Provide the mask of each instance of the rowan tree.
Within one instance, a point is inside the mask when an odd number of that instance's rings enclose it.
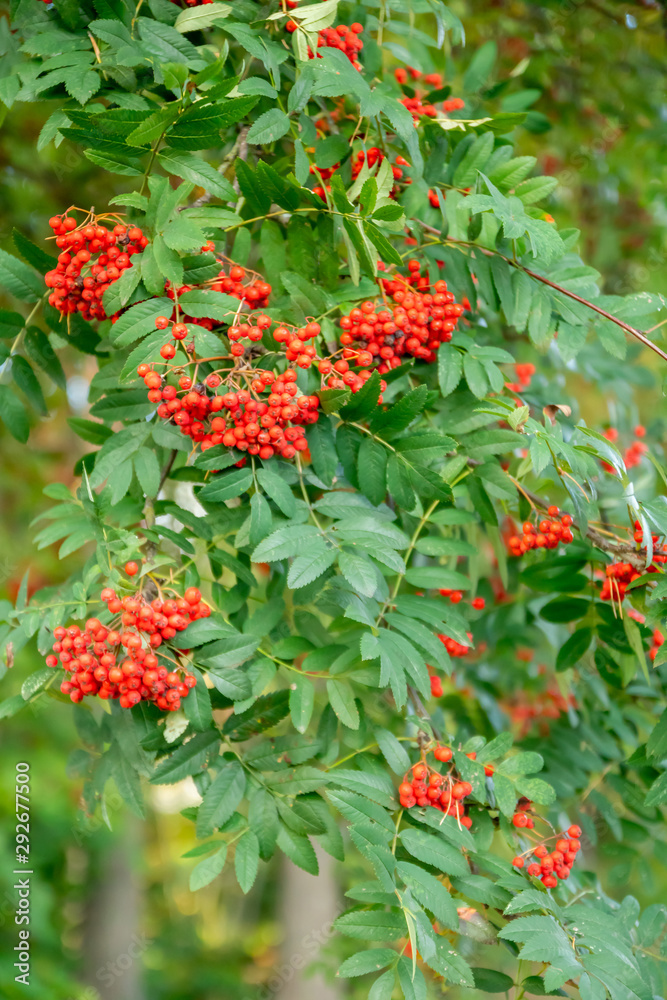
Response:
[[[102,810],[110,781],[136,815],[144,816],[142,785],[192,780],[202,802],[185,812],[193,824],[191,890],[197,892],[231,864],[244,894],[277,851],[317,874],[314,844],[366,874],[346,887],[351,907],[335,920],[351,996],[385,1000],[500,993],[650,1000],[664,991],[664,907],[609,893],[595,870],[596,849],[615,842],[636,863],[664,864],[667,724],[662,619],[667,538],[662,415],[640,425],[637,393],[667,356],[652,337],[666,303],[660,293],[602,295],[600,275],[579,257],[580,233],[555,223],[556,178],[537,174],[535,157],[514,152],[531,113],[523,90],[485,87],[495,54],[489,43],[466,55],[462,85],[452,87],[445,50],[463,41],[463,25],[443,2],[194,3],[112,0],[20,0],[12,4],[0,98],[9,109],[48,98],[56,107],[43,124],[36,147],[72,146],[110,180],[106,205],[68,205],[43,224],[39,243],[15,230],[15,254],[0,250],[0,282],[14,305],[0,314],[0,417],[20,443],[48,412],[43,386],[64,384],[62,352],[81,351],[94,366],[88,416],[68,421],[88,448],[75,466],[78,489],[52,482],[33,544],[53,547],[74,567],[66,583],[29,592],[25,576],[15,606],[1,606],[6,658],[35,643],[46,661],[0,709],[5,718],[42,698],[53,712],[75,712],[86,745],[85,810]],[[584,379],[611,386],[620,377],[630,384],[613,422],[583,418],[577,388]]]

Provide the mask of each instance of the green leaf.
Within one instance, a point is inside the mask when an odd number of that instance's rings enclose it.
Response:
[[[24,262],[0,249],[0,284],[6,288],[12,295],[24,302],[36,302],[45,295],[47,290],[41,278]]]
[[[399,402],[384,411],[380,410],[375,413],[370,423],[370,430],[389,440],[394,434],[407,428],[412,422],[424,409],[428,393],[427,387],[423,385],[412,390],[402,397]]]
[[[212,834],[218,828],[224,825],[234,812],[241,801],[246,787],[246,775],[239,761],[233,760],[223,766],[205,793],[197,814],[196,831],[198,839],[204,839]]]
[[[478,990],[489,993],[501,993],[506,992],[512,989],[514,983],[510,976],[496,970],[477,967],[473,967],[471,970],[474,976],[475,986]]]
[[[305,733],[310,722],[314,705],[314,687],[312,682],[307,676],[295,675],[291,680],[289,701],[291,718],[294,726],[299,733]]]
[[[224,473],[213,477],[202,489],[197,497],[208,502],[222,503],[226,500],[237,497],[248,490],[253,480],[252,469],[243,468]]]
[[[264,491],[276,504],[285,516],[289,518],[293,517],[296,511],[296,504],[295,499],[290,488],[285,481],[276,473],[267,468],[263,468],[257,472],[257,480]]]
[[[405,933],[405,921],[399,913],[377,909],[371,909],[365,910],[355,909],[343,914],[334,920],[334,928],[347,936],[375,941],[395,940]],[[392,951],[392,958],[397,954]]]
[[[189,66],[197,66],[201,61],[196,48],[169,25],[144,17],[139,17],[137,21],[141,38],[146,47],[146,51],[160,62],[172,62],[179,63],[184,62]]]
[[[212,882],[222,871],[226,862],[227,852],[227,844],[223,843],[219,850],[209,858],[206,858],[197,864],[191,873],[189,881],[189,887],[192,892],[199,890]]]
[[[0,416],[10,432],[18,441],[25,443],[29,436],[29,424],[27,414],[24,405],[10,389],[5,385],[0,384]]]
[[[282,826],[278,834],[277,842],[282,851],[289,857],[292,862],[305,871],[312,875],[319,875],[319,867],[316,854],[308,837],[299,835],[289,830],[286,826]]]
[[[387,948],[372,948],[357,953],[344,961],[338,970],[337,975],[342,978],[350,978],[376,972],[394,962],[397,952]]]
[[[174,783],[201,771],[214,750],[214,745],[221,740],[216,730],[198,734],[175,750],[169,757],[158,765],[151,779],[152,784],[167,784]]]
[[[446,874],[455,876],[469,874],[469,867],[462,853],[441,839],[435,836],[416,829],[405,829],[399,835],[404,846],[414,857],[423,862],[438,868]]]
[[[359,554],[354,554],[344,551],[339,554],[338,562],[340,571],[345,578],[355,589],[359,593],[369,597],[373,596],[377,588],[377,579],[375,570],[370,560]]]
[[[257,836],[252,830],[248,830],[236,844],[234,863],[237,880],[244,894],[248,893],[252,887],[257,875],[259,860],[259,842]]]
[[[290,127],[290,121],[285,112],[276,107],[265,112],[257,118],[247,134],[247,141],[251,144],[264,145],[280,138],[288,132]]]
[[[434,876],[419,866],[408,862],[401,862],[397,863],[397,869],[401,878],[419,902],[432,912],[436,919],[452,930],[458,930],[458,917],[456,904],[443,884]]]
[[[387,449],[380,443],[369,437],[364,437],[359,449],[358,460],[358,473],[359,485],[364,495],[376,506],[383,502],[386,492]]]
[[[125,311],[112,326],[110,335],[114,343],[118,346],[125,346],[156,330],[155,321],[158,316],[170,316],[174,305],[171,300],[165,297],[149,299],[132,306]]]
[[[189,668],[196,678],[197,684],[189,693],[182,703],[184,712],[192,727],[199,732],[204,732],[211,728],[213,722],[210,695],[202,674],[196,667]]]
[[[31,265],[44,274],[48,271],[54,269],[57,264],[57,259],[48,254],[40,247],[35,244],[16,229],[12,230],[12,239],[16,248],[27,263]]]
[[[296,558],[290,567],[287,578],[287,586],[293,590],[303,587],[311,583],[324,573],[336,560],[338,553],[336,549],[313,546],[312,551]]]
[[[277,809],[274,798],[266,789],[259,787],[254,790],[249,798],[248,821],[249,826],[257,837],[259,845],[260,855],[265,860],[271,857],[275,849],[279,827]]]
[[[377,405],[378,400],[381,393],[381,376],[375,371],[358,392],[354,394],[350,402],[340,408],[340,416],[347,421],[357,421],[370,415]]]
[[[36,327],[30,327],[26,333],[24,342],[26,352],[29,356],[31,361],[46,372],[55,384],[64,389],[66,385],[66,377],[59,359],[54,350],[46,334],[40,329]]]
[[[174,24],[174,28],[181,33],[205,29],[213,24],[218,20],[226,18],[233,9],[229,4],[214,2],[206,5],[183,10],[178,16]]]
[[[39,382],[29,362],[22,355],[14,354],[11,358],[11,372],[15,383],[27,398],[32,407],[36,409],[42,416],[46,416],[48,411],[42,390]]]
[[[196,184],[214,196],[226,200],[235,200],[236,194],[232,185],[217,169],[204,160],[190,153],[184,151],[178,152],[168,148],[158,155],[158,162],[168,172],[185,180]],[[202,9],[198,7],[184,12],[189,14]]]
[[[385,729],[376,729],[374,734],[381,751],[392,771],[399,776],[403,776],[410,766],[410,759],[406,750],[393,733]]]
[[[346,680],[332,678],[327,681],[327,692],[331,706],[342,723],[350,729],[358,730],[360,721],[351,686]]]
[[[125,142],[129,145],[135,147],[148,146],[156,143],[178,116],[179,106],[178,102],[173,103],[160,108],[152,113],[125,138]]]

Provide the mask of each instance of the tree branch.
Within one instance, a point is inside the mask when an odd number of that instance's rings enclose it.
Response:
[[[482,247],[468,241],[452,239],[445,239],[442,244],[464,245],[480,251],[483,255],[500,257],[510,266],[524,273],[533,279],[546,285],[554,290],[588,308],[618,326],[660,356],[663,360],[667,361],[667,354],[639,330],[626,323],[600,307],[558,284],[506,256],[498,251]],[[440,235],[440,231],[434,227],[417,220],[426,232],[436,235]]]

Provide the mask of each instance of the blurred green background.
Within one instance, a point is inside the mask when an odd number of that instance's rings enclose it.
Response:
[[[77,771],[75,715],[82,710],[44,699],[3,723],[0,800],[8,831],[13,829],[13,775],[16,761],[30,762],[32,778],[32,977],[29,989],[14,983],[15,903],[10,880],[0,881],[0,992],[8,999],[27,995],[38,1000],[287,1000],[332,1000],[355,990],[331,983],[336,961],[326,955],[345,946],[330,937],[329,923],[350,880],[365,876],[354,860],[345,867],[325,862],[322,883],[274,861],[244,899],[230,871],[194,896],[186,886],[192,862],[180,858],[195,843],[191,824],[178,814],[190,802],[180,786],[151,789],[149,820],[142,824],[111,796],[108,827],[98,818],[86,818],[78,808],[82,779]],[[490,67],[481,98],[472,99],[471,110],[530,110],[526,126],[517,131],[518,153],[537,156],[538,172],[556,175],[561,181],[549,209],[560,225],[580,227],[582,256],[603,273],[605,293],[624,293],[665,288],[667,244],[664,72],[665,13],[657,3],[570,2],[541,5],[497,0],[486,4],[452,3],[466,30],[466,46],[449,50],[431,67],[444,72],[453,94],[466,96],[466,73],[475,50],[486,44]],[[37,553],[31,545],[30,521],[50,504],[41,491],[51,481],[73,484],[72,469],[82,444],[69,432],[66,417],[86,413],[86,385],[95,370],[86,356],[63,357],[69,381],[67,394],[55,390],[48,399],[51,414],[36,426],[26,447],[1,430],[0,597],[13,598],[28,566],[31,589],[56,583],[70,573],[76,556],[59,566],[56,545]],[[74,203],[101,208],[112,195],[131,186],[122,178],[103,174],[69,144],[34,153],[39,131],[55,105],[16,105],[6,117],[0,141],[0,246],[12,252],[12,225],[39,244],[46,238],[48,217]],[[614,416],[614,394],[624,397],[626,368],[603,391],[587,380],[584,368],[570,375],[581,412],[598,427]],[[631,892],[646,904],[664,899],[667,881],[666,868],[629,876],[617,898]],[[25,648],[2,680],[2,698],[19,692],[23,678],[42,664],[34,648]],[[662,391],[658,385],[644,390],[635,417],[649,423]],[[13,871],[9,837],[0,845],[0,871]],[[604,877],[620,860],[604,851],[594,864]],[[324,977],[301,982],[300,964],[313,961]],[[309,928],[320,929],[321,944],[303,939]],[[364,8],[354,8],[351,19],[363,19]],[[397,65],[388,48],[387,67]]]

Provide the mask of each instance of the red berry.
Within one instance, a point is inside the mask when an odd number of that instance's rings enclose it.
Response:
[[[124,565],[125,573],[129,576],[135,576],[139,570],[139,566],[137,562],[133,561],[129,561]]]

